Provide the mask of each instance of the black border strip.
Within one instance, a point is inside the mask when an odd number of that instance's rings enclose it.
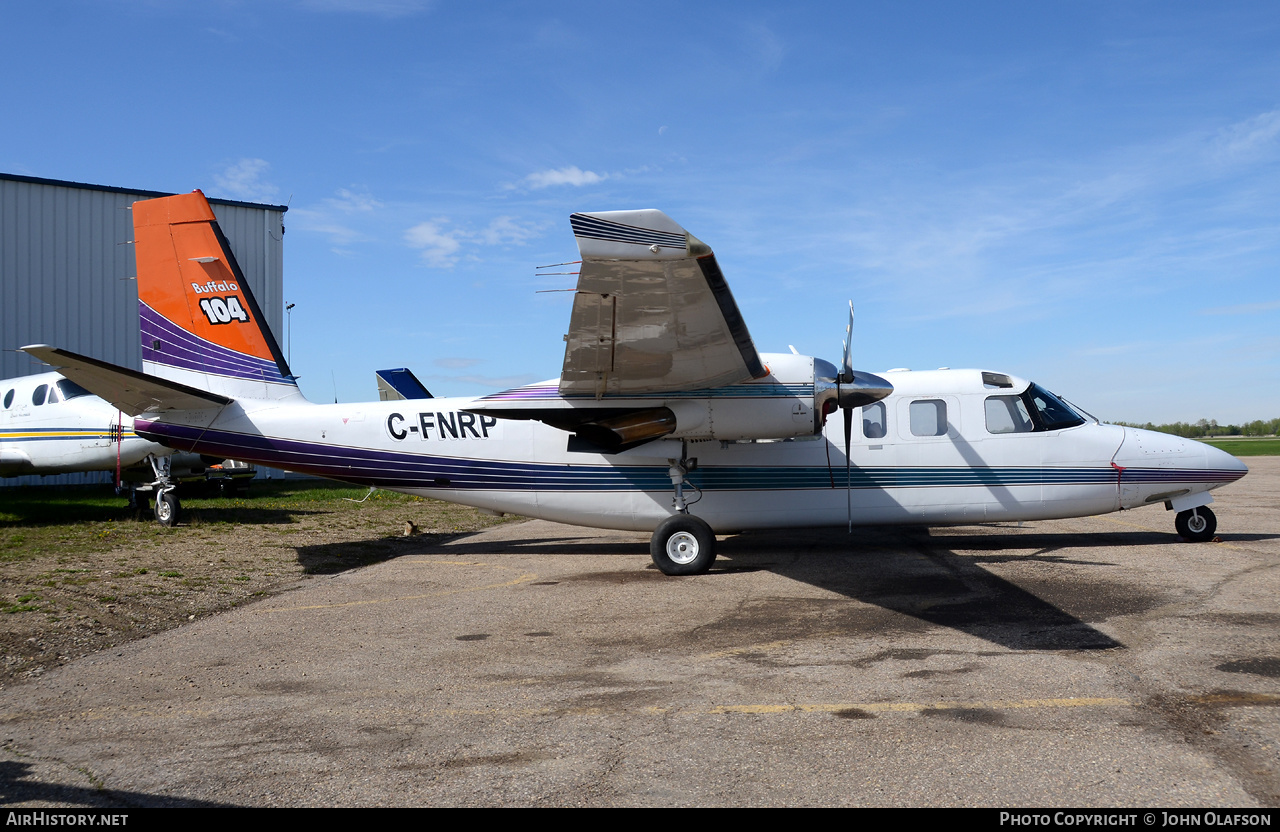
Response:
[[[1,180],[96,191],[126,194],[156,198],[178,195],[172,193],[139,189],[100,185],[6,173],[0,173]],[[287,212],[289,206],[249,202],[206,197],[209,203],[230,206],[274,210],[282,213]]]
[[[285,358],[258,305],[250,287],[235,257],[229,242],[222,231],[218,222],[214,220],[209,222],[238,283],[244,293],[246,301],[249,305],[256,324],[264,337],[281,376],[287,380],[293,378]]]
[[[762,363],[742,316],[725,279],[713,255],[707,255],[696,260],[717,302],[747,368],[753,378],[762,378],[769,373]]]

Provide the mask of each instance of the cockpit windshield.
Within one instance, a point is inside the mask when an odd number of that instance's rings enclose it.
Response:
[[[64,401],[83,396],[93,395],[92,393],[81,386],[67,379],[61,379],[56,385],[61,394]]]
[[[1032,383],[1022,397],[1031,409],[1040,430],[1054,430],[1072,427],[1084,424],[1087,421],[1062,400],[1037,384]]]

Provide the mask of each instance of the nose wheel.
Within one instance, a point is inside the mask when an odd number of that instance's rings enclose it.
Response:
[[[709,525],[697,516],[686,514],[676,514],[665,519],[654,532],[651,541],[651,556],[654,563],[664,574],[674,576],[702,574],[708,571],[715,559],[715,536]]]
[[[1216,518],[1214,514],[1209,508],[1202,506],[1177,513],[1175,520],[1175,527],[1179,535],[1190,542],[1206,542],[1212,540],[1216,531]]]

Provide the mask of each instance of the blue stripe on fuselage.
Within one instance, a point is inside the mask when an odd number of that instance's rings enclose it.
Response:
[[[183,450],[242,460],[338,480],[388,488],[531,491],[670,491],[670,479],[666,465],[570,465],[460,458],[349,447],[138,420],[137,434]],[[887,489],[941,487],[1005,487],[1035,485],[1092,485],[1117,483],[1117,472],[1109,467],[1046,468],[1024,467],[860,467],[851,469],[848,480],[853,489]],[[690,473],[687,480],[702,490],[803,490],[845,488],[845,472],[825,466],[707,466]],[[1125,482],[1226,482],[1238,478],[1237,472],[1187,469],[1129,469],[1124,470]]]

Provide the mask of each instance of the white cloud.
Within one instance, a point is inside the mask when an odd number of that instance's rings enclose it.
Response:
[[[781,41],[770,28],[761,24],[749,24],[744,28],[743,39],[746,53],[755,59],[758,67],[765,72],[771,72],[779,69],[785,54],[785,49]]]
[[[541,226],[534,224],[525,224],[509,216],[500,216],[491,221],[488,226],[477,232],[455,227],[446,228],[450,222],[448,218],[438,217],[409,228],[404,235],[406,242],[413,248],[421,249],[423,260],[432,268],[447,268],[453,266],[459,258],[463,244],[489,245],[521,245],[541,234]]]
[[[498,377],[475,375],[447,376],[440,375],[428,376],[428,378],[435,378],[446,379],[453,382],[471,384],[490,389],[494,388],[505,389],[517,387],[532,383],[541,380],[537,375],[524,375],[502,376]]]
[[[1212,315],[1229,315],[1252,314],[1280,309],[1280,301],[1269,301],[1229,306],[1222,306],[1205,309],[1201,314]]]
[[[413,15],[428,10],[433,4],[433,0],[300,0],[299,5],[304,9],[318,12],[361,13],[387,18],[395,18]]]
[[[576,166],[570,166],[566,168],[542,170],[529,175],[521,182],[527,187],[535,190],[553,186],[568,185],[578,187],[598,183],[608,178],[608,174],[599,174],[592,171],[584,171]]]
[[[1252,157],[1266,150],[1268,145],[1274,144],[1280,133],[1280,110],[1273,110],[1229,126],[1221,132],[1218,142],[1218,151],[1221,157],[1230,160]]]
[[[451,266],[457,261],[460,244],[459,237],[462,233],[457,230],[446,230],[442,227],[449,222],[446,218],[438,218],[410,227],[404,234],[406,242],[413,248],[421,249],[421,256],[428,265],[435,268],[446,268]]]
[[[483,230],[476,236],[480,241],[489,245],[501,245],[506,244],[521,245],[527,241],[540,235],[542,229],[538,226],[522,224],[510,216],[501,216],[496,218]]]
[[[299,229],[328,235],[335,245],[344,246],[373,239],[370,235],[351,226],[348,222],[359,222],[355,215],[368,214],[385,206],[366,191],[356,191],[344,188],[337,191],[336,196],[323,199],[311,207],[304,206],[292,208],[288,216]]]
[[[331,198],[324,200],[326,204],[336,209],[347,213],[360,212],[367,212],[383,207],[383,204],[374,198],[368,192],[358,193],[344,188],[337,191],[337,198]]]
[[[437,366],[449,369],[461,369],[473,366],[481,363],[481,359],[472,358],[450,357],[436,358],[433,363]]]
[[[276,186],[263,181],[262,177],[270,166],[267,161],[257,158],[243,158],[229,166],[220,174],[214,174],[215,184],[224,192],[237,199],[248,201],[263,202],[273,199],[279,190]]]

